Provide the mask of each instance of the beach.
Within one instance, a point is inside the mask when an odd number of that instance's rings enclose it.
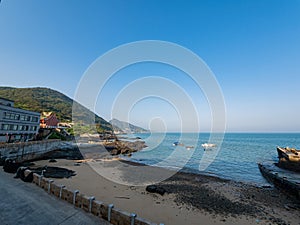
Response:
[[[54,179],[55,183],[64,185],[72,190],[78,190],[82,193],[89,196],[95,196],[97,200],[102,201],[108,204],[112,203],[115,207],[128,212],[133,212],[141,217],[156,223],[170,224],[174,225],[189,224],[209,224],[207,225],[221,224],[300,224],[300,206],[299,201],[287,195],[282,193],[270,186],[264,186],[260,187],[249,184],[223,179],[217,177],[195,174],[179,172],[156,185],[167,192],[163,195],[147,192],[145,186],[131,185],[126,185],[114,182],[103,177],[92,168],[89,160],[74,160],[58,159],[57,162],[51,163],[47,160],[38,161],[34,162],[36,167],[48,165],[51,166],[63,167],[75,171],[76,175],[67,179]],[[109,171],[114,171],[112,175],[120,173],[124,174],[128,165],[132,166],[132,162],[127,162],[116,160],[105,160],[93,161],[92,159],[92,163],[100,165],[101,168],[105,168]],[[173,174],[164,168],[153,167],[150,173],[154,174]],[[135,181],[139,174],[132,172],[130,183]],[[137,168],[144,165],[134,164]]]

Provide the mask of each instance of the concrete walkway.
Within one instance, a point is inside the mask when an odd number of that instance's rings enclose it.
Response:
[[[18,179],[13,178],[14,175],[6,173],[0,167],[0,224],[3,225],[49,225],[72,225],[76,224],[85,225],[83,224],[90,225],[99,224],[108,225],[110,223],[85,212],[83,210],[75,208],[70,204],[58,199],[54,196],[49,195],[43,190],[31,183],[26,183]]]

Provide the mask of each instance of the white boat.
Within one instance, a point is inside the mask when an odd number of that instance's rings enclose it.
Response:
[[[211,148],[216,147],[216,144],[209,143],[205,143],[200,145],[205,149],[207,149]]]

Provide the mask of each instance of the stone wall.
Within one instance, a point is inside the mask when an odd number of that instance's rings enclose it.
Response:
[[[4,143],[0,144],[0,158],[9,158],[14,160],[17,162],[21,162],[33,160],[40,158],[45,154],[52,151],[59,149],[68,149],[73,148],[73,143],[71,142],[56,140],[47,140],[43,141],[22,142],[16,143]]]
[[[33,176],[33,183],[35,184],[49,193],[79,208],[100,218],[104,219],[108,221],[114,225],[156,225],[156,224],[143,219],[139,217],[135,214],[126,212],[116,208],[111,204],[106,204],[102,202],[97,200],[93,197],[87,196],[81,193],[77,190],[70,190],[61,185],[58,185],[52,180],[44,178],[44,177],[34,173]],[[26,169],[25,176],[32,172]]]

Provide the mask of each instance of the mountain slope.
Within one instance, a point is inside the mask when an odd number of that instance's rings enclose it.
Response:
[[[149,131],[145,129],[134,125],[127,122],[122,121],[115,119],[113,119],[109,121],[112,125],[115,132],[132,133],[144,133],[149,132]]]
[[[0,97],[6,98],[15,101],[15,107],[34,111],[39,112],[54,112],[59,120],[62,122],[72,122],[72,114],[73,100],[67,96],[57,91],[47,88],[39,88],[41,87],[33,88],[20,88],[4,87],[0,87]],[[95,121],[98,132],[111,132],[113,127],[109,123],[80,104],[75,101],[76,112],[81,112],[74,115],[78,121],[78,122],[83,121],[89,116],[95,116]]]

